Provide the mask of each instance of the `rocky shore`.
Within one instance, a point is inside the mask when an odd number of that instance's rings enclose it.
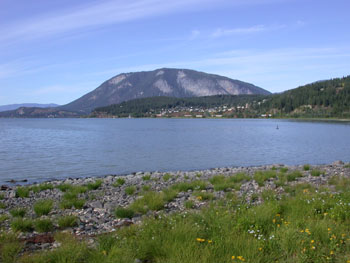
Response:
[[[77,236],[93,240],[93,236],[112,231],[124,226],[140,223],[144,217],[151,216],[155,217],[163,213],[181,212],[189,209],[188,202],[192,202],[190,209],[198,209],[206,205],[209,200],[219,199],[231,192],[244,199],[251,204],[258,204],[262,202],[261,193],[267,190],[272,190],[279,196],[285,193],[287,186],[303,183],[310,184],[317,188],[322,187],[328,187],[334,192],[334,187],[329,182],[333,176],[350,177],[350,165],[337,160],[334,164],[313,166],[305,165],[295,166],[275,165],[252,167],[231,167],[187,172],[181,171],[164,173],[160,172],[145,173],[141,172],[124,176],[111,175],[101,178],[88,178],[59,180],[25,186],[1,186],[0,195],[0,223],[1,231],[8,232],[15,232],[13,222],[17,215],[12,211],[20,209],[25,211],[22,217],[29,220],[49,219],[52,223],[52,229],[48,232],[40,233],[33,227],[25,231],[16,232],[26,245],[26,250],[43,249],[56,247],[61,245],[54,240],[54,233],[58,231],[67,231]],[[117,208],[127,208],[150,192],[160,193],[177,185],[192,182],[205,182],[204,187],[192,188],[185,191],[178,190],[160,209],[150,209],[144,213],[136,212],[124,218],[118,218],[115,212]],[[235,183],[234,187],[222,188],[216,187],[213,178],[232,178],[239,174],[243,179]],[[40,216],[34,208],[39,200],[52,200],[52,209]],[[58,223],[59,219],[66,216],[73,216],[77,219],[74,225],[64,228]],[[270,172],[270,178],[266,177],[261,181],[257,181],[256,173]],[[282,176],[286,179],[281,184]]]

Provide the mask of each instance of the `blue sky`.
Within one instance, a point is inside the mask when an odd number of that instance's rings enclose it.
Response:
[[[174,1],[162,0],[131,0],[127,1],[113,0],[0,0],[0,105],[7,104],[28,102],[65,104],[94,89],[104,81],[119,73],[154,69],[163,67],[186,68],[222,75],[252,83],[273,92],[279,92],[311,82],[350,74],[350,23],[349,16],[350,0],[178,0]]]

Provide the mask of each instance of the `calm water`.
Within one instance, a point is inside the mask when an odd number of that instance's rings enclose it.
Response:
[[[350,125],[345,123],[331,123],[301,122],[278,120],[234,120],[190,119],[0,119],[0,183],[12,179],[27,179],[31,181],[39,181],[56,178],[96,176],[110,174],[123,174],[138,171],[151,171],[188,170],[230,166],[247,166],[280,163],[289,164],[315,164],[330,163],[336,160],[350,161]]]

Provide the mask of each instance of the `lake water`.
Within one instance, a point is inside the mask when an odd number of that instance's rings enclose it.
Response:
[[[336,160],[350,161],[350,123],[303,122],[280,120],[226,119],[63,119],[0,119],[0,183],[13,179],[27,179],[31,182],[70,177],[100,176],[110,174],[123,174],[140,171],[164,171],[189,170],[231,166],[250,166],[281,163],[286,164],[320,164],[331,163]]]

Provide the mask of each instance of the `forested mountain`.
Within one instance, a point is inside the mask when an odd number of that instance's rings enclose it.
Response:
[[[274,114],[284,116],[284,115],[297,117],[301,116],[308,117],[350,117],[350,76],[332,79],[331,80],[319,81],[284,92],[280,94],[275,94],[267,98],[257,109],[260,111],[264,111],[273,112]]]

